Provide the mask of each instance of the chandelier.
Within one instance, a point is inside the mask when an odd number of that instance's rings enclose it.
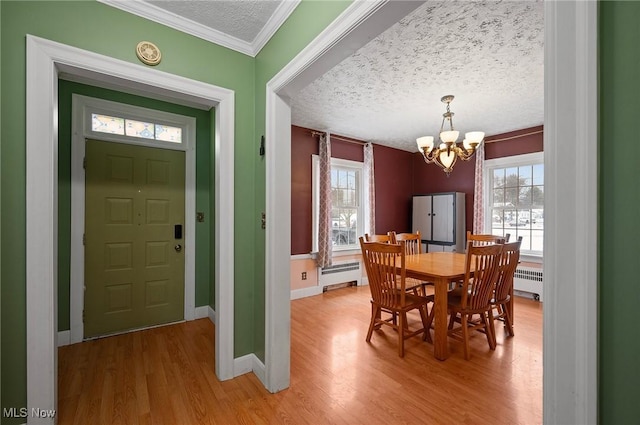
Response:
[[[424,136],[416,139],[417,144],[427,164],[434,163],[441,167],[448,176],[456,162],[457,158],[467,161],[472,157],[476,149],[484,139],[484,132],[478,131],[465,133],[465,138],[460,146],[456,143],[460,132],[454,130],[452,119],[454,115],[450,110],[450,103],[454,100],[454,95],[446,95],[441,98],[441,102],[446,103],[446,112],[444,113],[439,135],[440,141],[438,147],[434,147],[434,136]],[[449,124],[449,130],[445,130],[445,123],[447,120]]]

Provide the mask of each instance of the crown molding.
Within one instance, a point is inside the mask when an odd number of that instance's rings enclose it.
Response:
[[[205,40],[239,52],[247,55],[254,56],[252,44],[244,41],[180,16],[176,14],[141,0],[96,0],[99,2],[133,14]]]
[[[253,52],[252,56],[256,56],[280,27],[287,19],[299,4],[301,0],[283,0],[279,5],[269,20],[256,36],[252,44]]]
[[[255,57],[278,29],[295,9],[302,0],[286,0],[282,1],[270,19],[251,43],[237,38],[194,21],[183,17],[142,0],[98,0],[96,1],[169,27],[244,54]]]

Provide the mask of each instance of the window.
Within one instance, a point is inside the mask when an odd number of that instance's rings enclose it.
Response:
[[[522,243],[521,250],[529,254],[542,256],[543,250],[544,210],[544,166],[542,153],[536,153],[485,161],[485,229],[492,234],[499,235],[511,234],[510,240],[515,241],[518,237],[522,237]]]
[[[121,135],[146,139],[159,140],[176,143],[182,143],[182,128],[155,123],[147,122],[103,114],[91,113],[91,130],[97,132]]]
[[[331,218],[332,228],[332,237],[334,250],[359,249],[359,238],[364,232],[363,181],[363,163],[341,159],[331,158],[331,176],[332,210]],[[313,250],[317,251],[319,187],[319,160],[317,155],[313,155],[312,181],[313,185]]]

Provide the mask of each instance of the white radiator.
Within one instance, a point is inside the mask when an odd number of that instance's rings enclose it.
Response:
[[[333,285],[353,282],[355,281],[357,285],[361,285],[362,274],[360,261],[356,260],[350,260],[342,262],[335,263],[330,266],[318,268],[318,285],[321,287],[325,287]]]
[[[535,300],[543,301],[543,268],[537,268],[521,267],[519,266],[516,270],[514,276],[514,291],[526,292],[532,295]]]

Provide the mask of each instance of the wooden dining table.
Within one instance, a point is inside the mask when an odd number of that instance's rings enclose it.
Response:
[[[441,360],[448,359],[447,318],[447,293],[451,282],[462,280],[465,274],[465,268],[466,254],[453,252],[431,252],[411,255],[406,255],[405,262],[406,276],[426,282],[432,282],[435,288],[434,301],[434,336],[433,341],[435,358]]]

